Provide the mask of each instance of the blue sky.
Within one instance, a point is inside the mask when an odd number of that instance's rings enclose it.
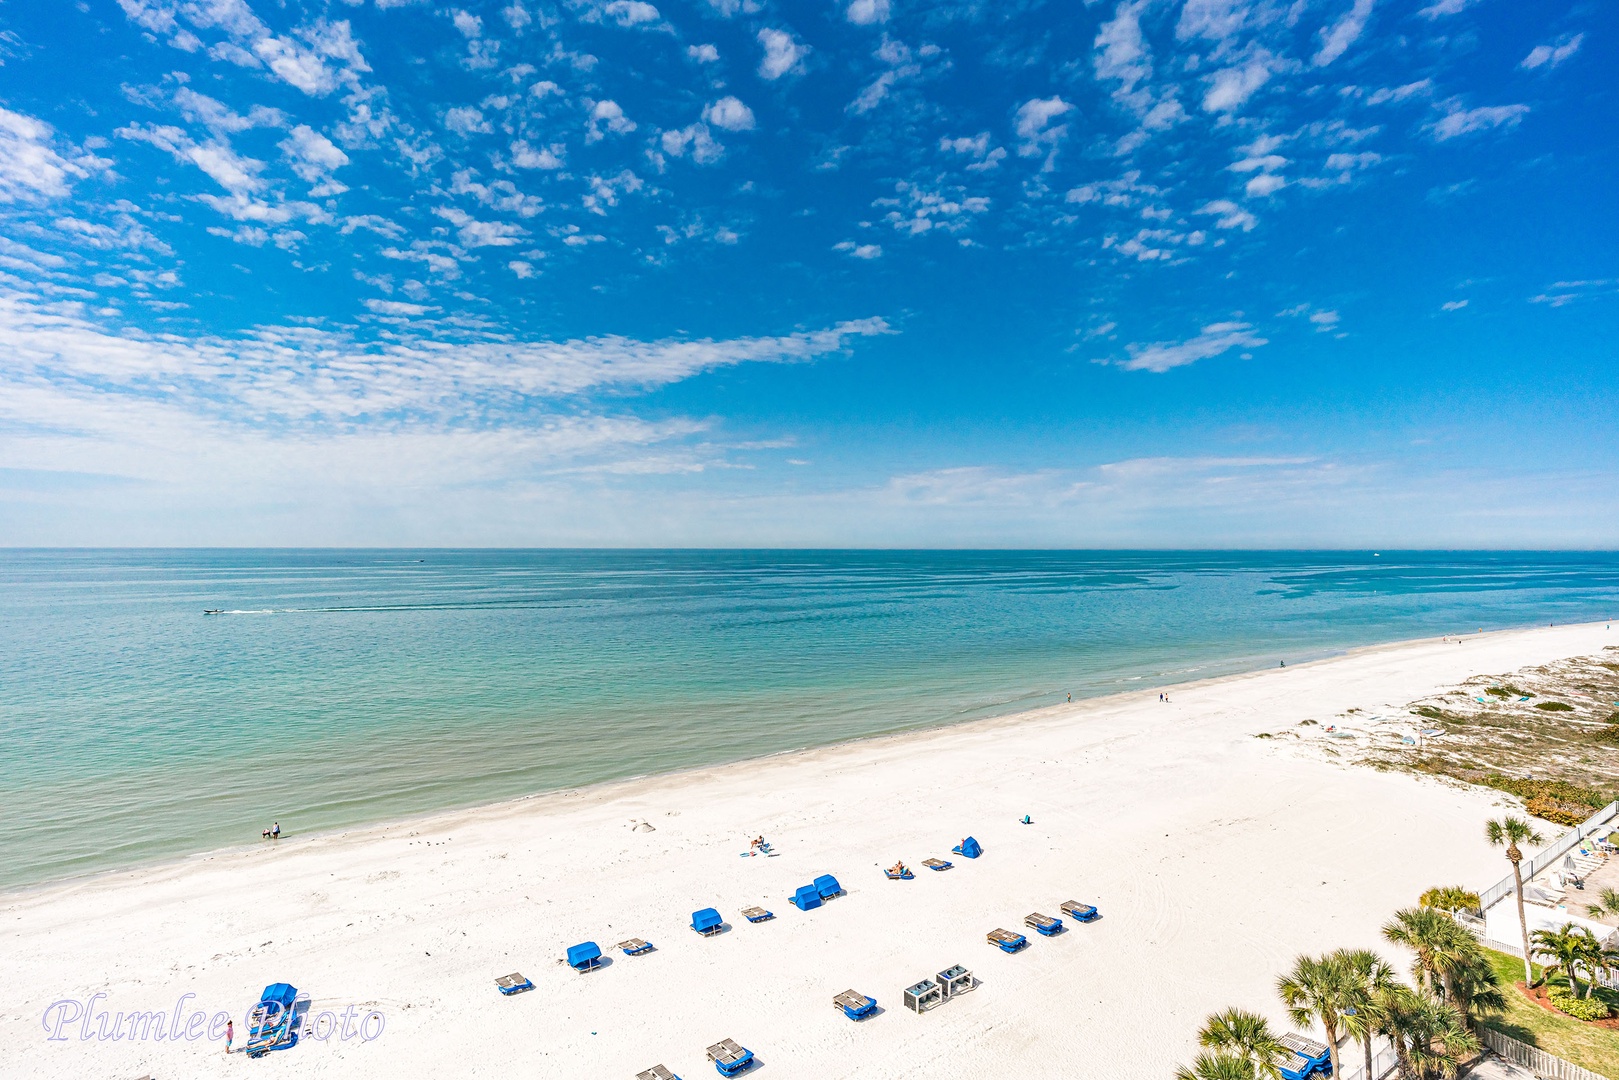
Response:
[[[407,0],[6,0],[0,27],[0,544],[538,544],[996,546],[1613,546],[1619,527],[1617,7],[1589,0],[1143,0],[1133,3],[690,0],[512,0],[454,5]]]

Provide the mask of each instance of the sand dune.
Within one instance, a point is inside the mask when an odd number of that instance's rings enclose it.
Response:
[[[7,991],[0,1017],[1,1073],[18,1076],[625,1077],[661,1061],[686,1080],[713,1074],[703,1048],[728,1036],[756,1052],[766,1077],[1163,1077],[1192,1053],[1194,1033],[1209,1010],[1237,1003],[1281,1017],[1271,984],[1296,952],[1378,944],[1378,925],[1429,884],[1494,882],[1505,862],[1482,841],[1481,823],[1504,800],[1495,793],[1337,765],[1292,742],[1253,738],[1353,708],[1393,708],[1465,677],[1593,651],[1619,639],[1597,624],[1381,647],[1315,663],[1177,688],[1094,700],[1009,718],[542,797],[426,819],[228,852],[0,897]],[[242,1014],[265,984],[279,980],[309,992],[315,1012],[380,1011],[385,1025],[376,1039],[328,1037],[253,1062],[207,1041],[83,1041],[75,1023],[55,1042],[41,1021],[52,1002],[100,994],[108,1012],[175,1009]],[[985,934],[1070,898],[1097,903],[1105,917],[1009,956],[987,945]],[[980,988],[921,1017],[900,1009],[900,989],[956,962],[975,970]],[[650,939],[658,950],[581,976],[560,963],[566,945],[592,938],[605,948],[629,936]],[[830,871],[849,893],[804,914],[786,901],[794,887]],[[984,844],[984,857],[935,874],[919,866],[970,833]],[[831,997],[849,987],[877,997],[883,1013],[857,1025],[832,1008]],[[685,928],[691,911],[715,905],[732,928],[708,940]],[[516,969],[534,979],[534,992],[502,999],[491,980]],[[888,882],[879,871],[900,857],[919,871],[915,882]],[[777,858],[739,858],[760,832],[782,853]],[[738,911],[756,903],[776,911],[775,921],[750,926]]]

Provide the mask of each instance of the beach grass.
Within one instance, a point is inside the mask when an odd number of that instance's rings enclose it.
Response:
[[[1619,1030],[1598,1027],[1545,1009],[1525,997],[1515,986],[1522,978],[1522,959],[1492,950],[1485,950],[1501,981],[1507,1006],[1504,1011],[1485,1020],[1485,1025],[1561,1058],[1608,1077],[1619,1080]],[[1534,971],[1537,978],[1542,976],[1542,968],[1535,964]]]

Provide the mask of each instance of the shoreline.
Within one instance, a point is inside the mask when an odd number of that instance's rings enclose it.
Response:
[[[251,841],[0,889],[0,903],[62,888],[85,886],[125,876],[178,870],[218,858],[241,857],[337,839],[387,833],[407,828],[430,829],[446,823],[521,806],[532,801],[590,796],[611,797],[615,789],[639,782],[666,781],[819,753],[918,738],[937,733],[1020,725],[1034,720],[1066,715],[1083,705],[1093,707],[1171,688],[1185,692],[1238,681],[1283,669],[1264,667],[1173,683],[1155,683],[1141,690],[1121,690],[1042,707],[873,734],[755,756],[631,775],[576,787],[551,788],[493,800],[443,808],[397,818],[383,818],[342,827],[284,836],[276,841]],[[1287,670],[1303,671],[1323,663],[1445,641],[1487,641],[1503,635],[1517,635],[1547,628],[1537,626],[1498,629],[1474,634],[1402,639],[1333,650],[1288,666]],[[1606,623],[1605,619],[1562,626],[1592,628]]]
[[[287,981],[312,997],[315,1011],[382,1013],[387,1031],[371,1042],[308,1039],[273,1060],[295,1077],[558,1075],[629,1076],[661,1061],[680,1076],[704,1073],[703,1047],[734,1037],[782,1077],[996,1075],[1062,1059],[1070,1072],[1156,1080],[1192,1056],[1201,1017],[1231,1004],[1261,1011],[1286,1031],[1272,981],[1297,953],[1370,946],[1403,963],[1378,934],[1391,912],[1434,883],[1489,884],[1503,869],[1480,826],[1514,801],[1496,792],[1334,762],[1298,741],[1254,738],[1357,708],[1388,710],[1461,679],[1594,652],[1617,639],[1602,623],[1371,645],[1337,657],[1180,684],[1162,704],[1152,688],[969,722],[535,796],[134,869],[0,897],[13,1003],[0,1013],[0,1041],[28,1075],[233,1075],[217,1041],[48,1040],[40,1018],[53,1002],[98,1000],[105,1011],[142,1015],[186,1007],[241,1016],[264,985]],[[1096,904],[1103,916],[1008,956],[985,945],[985,934],[1070,900]],[[901,1008],[899,989],[955,963],[972,969],[980,988],[920,1018]],[[786,902],[798,885],[831,872],[846,894],[806,913]],[[826,1005],[847,987],[877,998],[885,1013],[856,1026]],[[566,968],[562,953],[579,941],[597,941],[612,962],[586,976]],[[715,906],[731,927],[712,940],[691,933],[688,913]],[[534,981],[535,991],[502,999],[491,982],[514,970]],[[613,943],[637,937],[656,945],[645,957],[617,956]],[[952,857],[947,849],[969,834],[984,846],[979,860]],[[917,868],[917,879],[896,884],[880,873],[897,858]],[[771,840],[778,858],[741,857],[756,834]],[[753,905],[777,914],[756,926],[738,914]],[[952,858],[951,870],[922,873],[927,857]]]

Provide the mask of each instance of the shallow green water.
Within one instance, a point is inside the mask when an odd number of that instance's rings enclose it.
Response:
[[[1134,553],[445,551],[0,551],[0,885],[23,884],[251,841],[271,819],[298,833],[1025,709],[1062,700],[1263,667],[1363,644],[1474,629],[1606,618],[1619,604],[1619,555],[1557,553]]]

